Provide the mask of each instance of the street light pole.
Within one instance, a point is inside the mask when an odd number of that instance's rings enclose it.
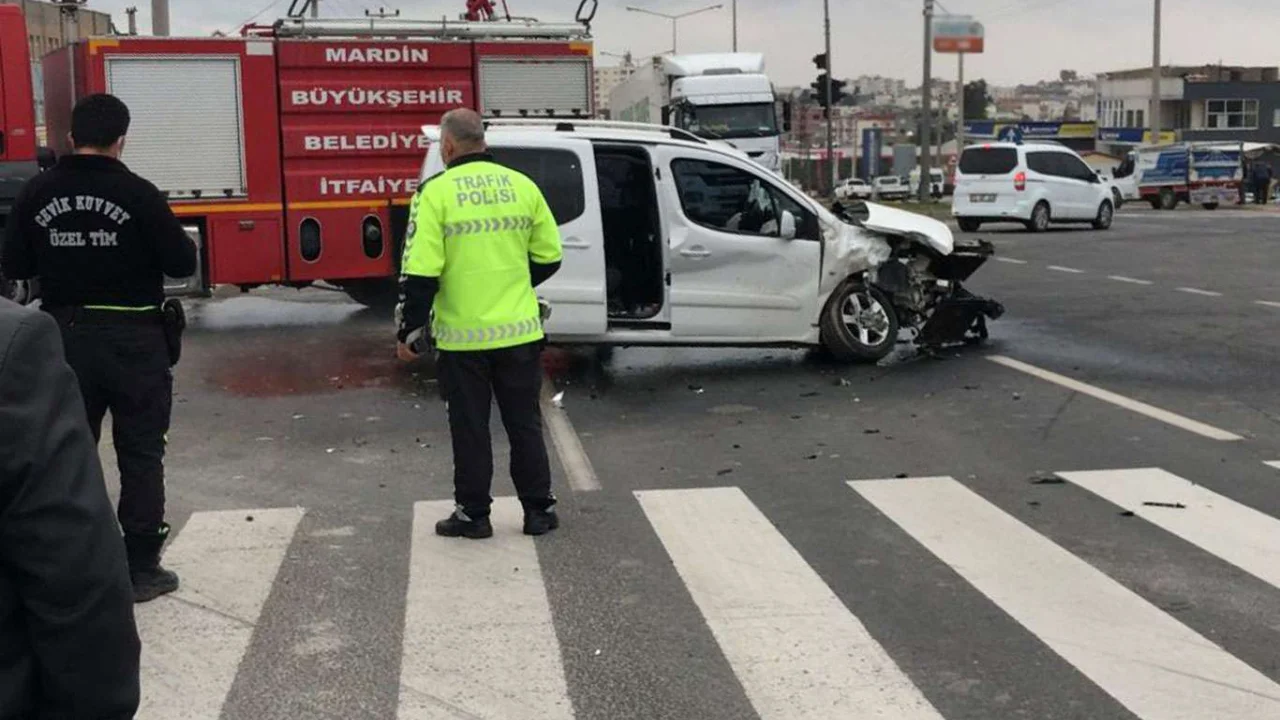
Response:
[[[724,4],[718,4],[676,15],[668,14],[631,6],[625,8],[627,11],[648,14],[667,19],[672,22],[672,31],[673,41],[672,54],[676,54],[678,50],[677,44],[678,40],[677,24],[679,20],[698,14],[709,11],[723,8]],[[735,14],[736,12],[736,2],[735,4]]]
[[[1151,143],[1155,145],[1160,144],[1161,127],[1161,99],[1162,91],[1161,48],[1161,0],[1154,0],[1153,49],[1152,78],[1152,90],[1150,110]]]
[[[932,112],[931,66],[932,62],[932,22],[934,10],[934,0],[924,0],[924,28],[923,61],[921,144],[919,200],[922,204],[928,201],[931,188],[931,148],[933,139]]]
[[[834,194],[838,180],[838,164],[834,152],[834,142],[833,131],[835,108],[832,102],[833,98],[832,87],[834,67],[831,56],[831,28],[829,4],[829,0],[824,0],[824,22],[826,62],[827,67],[825,89],[827,101],[827,156],[830,169],[831,192]]]

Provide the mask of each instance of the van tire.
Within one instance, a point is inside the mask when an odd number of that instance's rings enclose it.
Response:
[[[1112,225],[1114,217],[1114,208],[1110,201],[1104,200],[1101,204],[1095,219],[1092,223],[1092,227],[1096,230],[1108,230]]]
[[[1052,219],[1050,207],[1046,201],[1040,201],[1033,209],[1030,220],[1026,224],[1029,231],[1036,233],[1041,233],[1047,230]]]
[[[1179,199],[1176,193],[1170,188],[1163,188],[1158,197],[1159,209],[1166,210],[1172,210],[1176,209],[1179,203]]]
[[[820,337],[823,348],[837,361],[847,363],[874,363],[889,355],[896,345],[899,331],[899,321],[889,297],[878,288],[866,286],[861,279],[850,278],[833,293],[820,318]],[[860,334],[854,331],[845,320],[845,310],[851,301],[873,315],[878,314],[884,325],[873,331],[884,336],[877,342],[864,342]],[[866,306],[869,299],[872,307]]]
[[[981,225],[981,221],[973,218],[958,218],[957,222],[960,230],[963,232],[968,233],[977,232]]]

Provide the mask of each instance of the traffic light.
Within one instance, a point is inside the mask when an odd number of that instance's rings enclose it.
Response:
[[[818,77],[818,79],[810,85],[814,92],[814,95],[819,105],[825,108],[830,106],[827,96],[827,74],[825,73]]]
[[[818,69],[824,70],[828,70],[828,57],[826,53],[823,53],[813,56],[813,62]]]
[[[848,82],[835,79],[831,79],[830,97],[828,97],[827,79],[828,75],[824,73],[811,85],[819,105],[827,109],[840,103],[848,94],[843,91]]]
[[[830,105],[834,106],[840,104],[841,101],[848,96],[844,91],[845,86],[848,85],[846,81],[832,79]]]

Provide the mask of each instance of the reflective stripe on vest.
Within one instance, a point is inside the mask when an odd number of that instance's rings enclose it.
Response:
[[[528,337],[529,343],[542,338],[542,327],[540,319],[531,319],[515,323],[510,323],[488,328],[458,329],[448,327],[438,322],[433,325],[432,332],[437,343],[441,345],[458,345],[523,339]]]

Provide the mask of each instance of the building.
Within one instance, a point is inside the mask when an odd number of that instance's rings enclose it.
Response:
[[[38,63],[43,56],[63,46],[64,42],[64,34],[61,9],[55,3],[38,0],[0,0],[0,4],[22,5],[26,21],[30,51],[33,63]],[[82,8],[77,12],[78,24],[73,40],[88,37],[115,34],[115,27],[109,14]]]
[[[1280,142],[1280,74],[1275,67],[1206,65],[1202,66],[1166,66],[1161,69],[1161,142],[1214,140]],[[1121,156],[1137,145],[1151,143],[1150,126],[1151,68],[1100,74],[1097,98],[1099,149]]]
[[[622,64],[614,66],[596,66],[594,72],[594,96],[597,115],[603,117],[610,116],[610,94],[615,88],[634,74],[636,67],[628,54]]]
[[[1184,102],[1189,120],[1182,132],[1182,139],[1189,141],[1209,141],[1223,139],[1234,141],[1280,143],[1280,83],[1276,68],[1258,68],[1243,72],[1232,71],[1187,77],[1184,86]]]

